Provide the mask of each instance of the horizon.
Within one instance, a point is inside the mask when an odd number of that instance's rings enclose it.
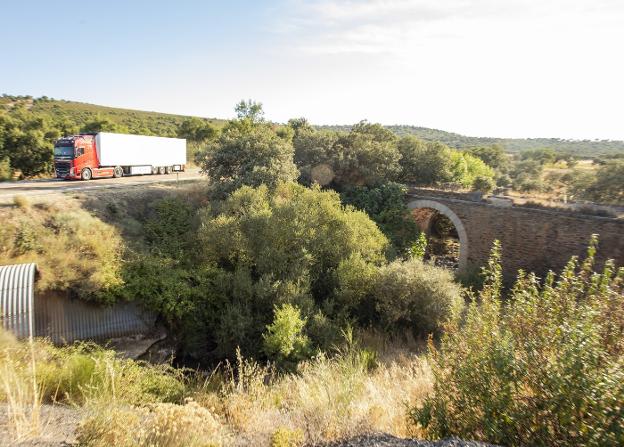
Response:
[[[378,123],[386,127],[391,127],[395,126],[400,127],[412,127],[444,132],[451,134],[456,134],[464,137],[475,138],[485,138],[506,140],[509,139],[528,140],[535,139],[553,139],[565,141],[599,141],[624,142],[624,139],[584,139],[564,138],[548,136],[526,137],[509,137],[501,136],[494,137],[486,135],[469,135],[456,132],[452,130],[435,128],[420,126],[415,124],[397,123],[388,124]],[[61,98],[55,98],[45,95],[37,97],[33,97],[33,99],[40,99],[44,96],[53,101],[62,101],[74,103],[90,105],[98,107],[117,109],[139,112],[163,114],[193,118],[193,117],[208,120],[215,120],[226,121],[235,118],[234,114],[229,117],[202,116],[173,113],[163,111],[118,107],[113,105],[97,104],[76,100]],[[361,121],[373,122],[364,118],[362,120],[352,123],[341,123],[321,124],[310,122],[311,126],[322,127],[351,127]],[[271,123],[281,125],[286,125],[288,121],[277,121],[267,120]],[[33,96],[28,94],[20,95],[15,95],[3,92],[0,95],[15,96]]]
[[[222,119],[232,118],[235,103],[248,98],[263,103],[267,120],[281,123],[301,115],[316,125],[351,125],[363,119],[387,125],[403,125],[436,129],[473,137],[506,138],[553,138],[569,140],[624,140],[624,129],[617,115],[624,98],[620,80],[624,77],[624,61],[617,57],[618,42],[624,41],[624,5],[612,0],[583,0],[563,1],[513,0],[502,5],[486,0],[436,2],[432,0],[315,1],[279,0],[262,3],[235,1],[226,5],[197,2],[136,2],[128,5],[116,0],[99,7],[72,0],[48,4],[40,0],[26,5],[14,1],[4,6],[5,16],[12,19],[0,30],[5,46],[5,69],[0,74],[1,88],[16,95],[44,96],[110,107]]]

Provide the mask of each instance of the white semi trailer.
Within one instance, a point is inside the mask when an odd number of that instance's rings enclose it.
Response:
[[[55,144],[54,152],[55,170],[57,178],[90,180],[92,178],[119,177],[127,175],[148,174],[167,174],[177,171],[184,171],[186,163],[186,140],[183,139],[101,132],[96,134],[80,134],[59,139]]]

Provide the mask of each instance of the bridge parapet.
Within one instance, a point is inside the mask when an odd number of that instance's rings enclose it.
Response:
[[[449,217],[460,234],[460,226],[464,235],[460,240],[460,253],[463,260],[460,264],[460,270],[467,271],[481,267],[486,263],[494,240],[500,240],[502,247],[503,274],[508,282],[514,279],[519,268],[542,276],[549,270],[559,271],[572,256],[584,257],[591,234],[599,234],[597,261],[598,268],[608,259],[613,259],[617,265],[624,266],[624,220],[548,209],[539,209],[520,206],[506,207],[498,206],[465,194],[417,188],[411,188],[406,198],[408,205],[411,209],[433,208]]]

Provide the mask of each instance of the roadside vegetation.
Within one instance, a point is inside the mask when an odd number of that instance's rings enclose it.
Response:
[[[121,284],[122,258],[124,243],[117,229],[107,224],[83,209],[74,201],[64,201],[60,204],[46,202],[31,204],[24,196],[16,196],[13,204],[0,211],[2,225],[0,225],[0,265],[37,262],[40,274],[37,286],[39,293],[52,290],[66,291],[83,299],[106,302],[109,298],[106,291]]]
[[[542,445],[583,446],[624,444],[623,399],[624,270],[614,265],[594,266],[595,240],[590,241],[589,256],[542,280],[522,271],[514,288],[503,290],[498,244],[481,276],[482,287],[468,289],[459,283],[451,270],[434,265],[426,257],[429,241],[416,229],[402,199],[406,181],[424,186],[458,185],[486,191],[505,176],[516,179],[513,169],[519,163],[547,165],[549,152],[537,152],[513,161],[498,147],[454,151],[441,144],[396,136],[380,125],[361,122],[344,134],[315,129],[301,118],[279,127],[264,120],[259,103],[241,101],[236,116],[197,149],[196,160],[209,181],[189,188],[153,190],[138,199],[117,194],[104,200],[68,199],[60,206],[18,199],[1,210],[0,262],[37,262],[42,274],[39,289],[65,291],[79,298],[109,304],[122,300],[133,301],[157,313],[177,351],[171,364],[159,365],[123,359],[104,347],[86,343],[59,348],[39,339],[29,344],[0,333],[1,390],[13,439],[29,439],[46,429],[40,414],[47,405],[68,406],[81,416],[75,435],[82,445],[158,446],[243,445],[297,446],[376,432],[430,438],[457,436],[514,446]]]
[[[624,145],[616,141],[571,141],[551,139],[510,140],[506,139],[471,138],[436,130],[405,126],[381,126],[363,121],[352,126],[312,126],[304,119],[291,119],[287,125],[266,123],[268,126],[243,129],[245,121],[227,121],[120,109],[46,98],[4,95],[0,99],[0,180],[49,176],[53,169],[52,145],[55,140],[64,135],[103,131],[186,138],[189,164],[195,161],[208,168],[201,160],[206,147],[224,147],[224,154],[202,161],[214,164],[209,168],[229,170],[236,166],[264,164],[263,170],[255,170],[252,175],[260,179],[277,166],[267,166],[260,158],[272,157],[275,150],[288,160],[290,151],[294,151],[294,162],[299,172],[299,181],[307,185],[314,183],[340,190],[351,187],[376,186],[394,181],[405,184],[477,191],[488,193],[504,187],[507,192],[541,201],[588,201],[614,205],[623,205],[624,188],[621,181]],[[258,149],[264,144],[264,150],[248,155],[252,158],[237,160],[228,158],[228,145],[244,145],[246,140]],[[244,107],[253,107],[253,102],[241,102],[238,114],[250,112]],[[252,120],[263,120],[261,106]],[[282,163],[279,169],[293,169]],[[241,184],[231,183],[230,191]]]

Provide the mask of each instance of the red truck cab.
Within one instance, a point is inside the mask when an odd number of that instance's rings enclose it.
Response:
[[[95,134],[81,134],[62,138],[56,141],[54,149],[54,165],[56,177],[64,179],[76,179],[89,180],[92,178],[115,177],[120,177],[124,172],[118,172],[112,167],[100,168],[99,160],[97,155]]]

